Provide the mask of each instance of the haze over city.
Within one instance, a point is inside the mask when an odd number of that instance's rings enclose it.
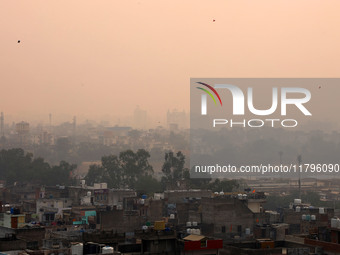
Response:
[[[339,1],[282,1],[260,0],[255,2],[243,1],[104,1],[96,2],[84,0],[79,1],[34,1],[2,1],[0,8],[0,79],[1,89],[0,110],[6,114],[7,121],[28,121],[48,123],[48,114],[52,114],[55,123],[72,120],[75,115],[80,122],[87,119],[99,120],[110,120],[114,123],[132,115],[137,105],[146,110],[155,123],[164,122],[167,109],[189,110],[189,77],[337,77],[339,72],[337,61],[340,56],[340,37],[337,27],[339,23],[338,9],[340,5]]]
[[[340,255],[340,121],[339,116],[340,0],[129,0],[30,0],[1,0],[0,8],[0,255],[93,255],[97,254],[210,255],[271,254]]]

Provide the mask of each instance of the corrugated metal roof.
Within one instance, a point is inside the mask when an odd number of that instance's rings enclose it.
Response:
[[[206,238],[205,236],[199,235],[189,235],[185,237],[184,236],[183,240],[190,241],[200,241]]]

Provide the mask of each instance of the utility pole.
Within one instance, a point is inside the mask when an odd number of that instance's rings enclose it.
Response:
[[[281,151],[279,151],[280,167],[282,166],[282,160],[283,152]],[[282,180],[283,176],[283,173],[280,173],[280,177]]]
[[[52,135],[52,115],[53,114],[49,113],[49,131]]]
[[[0,137],[4,136],[4,116],[3,112],[1,112],[0,121],[1,122],[0,125]]]
[[[298,181],[299,189],[299,199],[301,199],[301,172],[302,156],[300,155],[298,155],[297,159],[299,167],[298,170],[299,177]]]

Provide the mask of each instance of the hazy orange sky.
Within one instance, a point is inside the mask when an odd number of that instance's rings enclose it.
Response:
[[[38,120],[48,122],[48,114],[52,113],[55,121],[70,121],[74,114],[81,120],[86,118],[98,120],[105,117],[131,115],[137,104],[155,118],[163,119],[168,108],[189,111],[189,86],[191,77],[340,77],[340,39],[340,1],[336,0],[207,0],[203,1],[197,0],[106,0],[97,1],[89,0],[31,0],[0,0],[0,7],[0,108],[10,120]]]

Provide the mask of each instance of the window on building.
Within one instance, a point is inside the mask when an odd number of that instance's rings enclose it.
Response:
[[[238,225],[237,229],[238,233],[241,233],[242,231],[242,225]]]
[[[207,240],[201,240],[201,248],[203,248],[207,247]]]

